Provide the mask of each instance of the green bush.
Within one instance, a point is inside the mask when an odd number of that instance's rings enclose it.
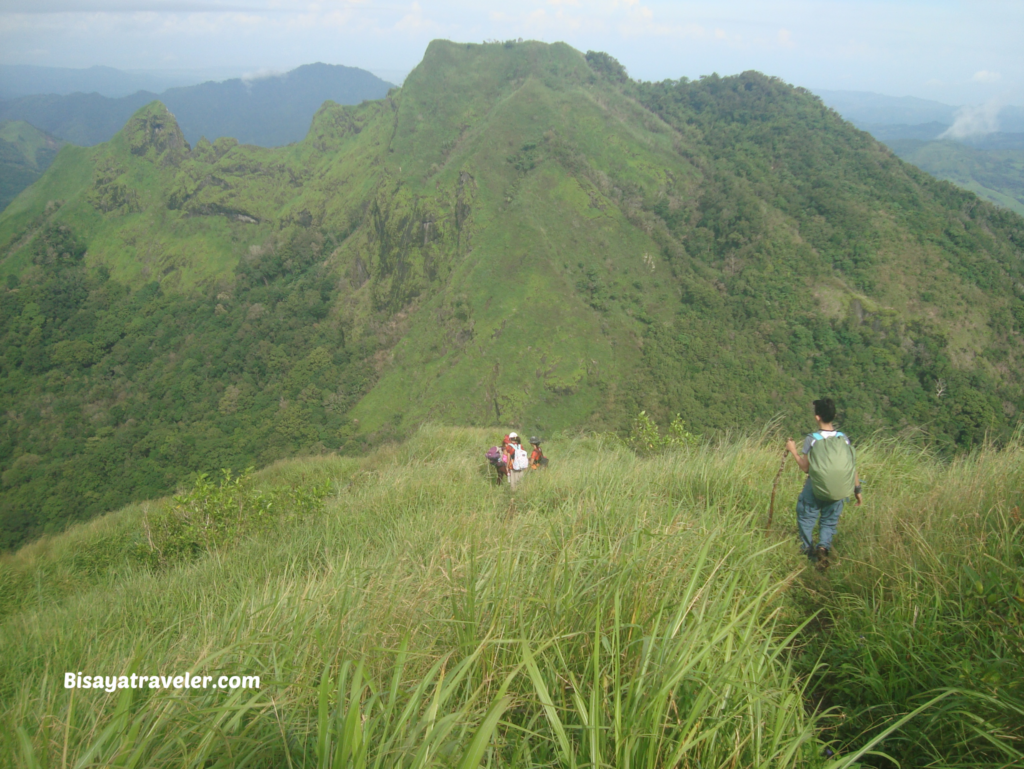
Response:
[[[156,515],[145,519],[146,540],[138,544],[143,561],[161,565],[191,559],[245,536],[251,536],[323,512],[324,500],[330,489],[330,482],[322,481],[309,485],[277,486],[269,488],[257,487],[250,468],[235,477],[230,470],[222,470],[223,478],[219,484],[213,483],[205,473],[200,475],[191,491],[174,498],[174,504]]]
[[[668,449],[679,448],[696,445],[698,438],[686,430],[685,423],[680,415],[676,415],[669,426],[666,434],[662,435],[657,425],[647,416],[646,411],[641,411],[633,420],[629,434],[624,440],[624,444],[641,456],[650,456],[664,451]]]

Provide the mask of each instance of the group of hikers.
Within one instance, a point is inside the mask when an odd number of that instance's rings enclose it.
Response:
[[[487,458],[495,468],[497,473],[497,480],[499,484],[507,482],[512,490],[515,490],[525,471],[531,469],[538,469],[546,466],[548,461],[540,447],[541,441],[539,437],[533,436],[529,441],[533,450],[528,454],[522,446],[521,440],[517,433],[513,431],[504,436],[501,447],[492,447],[486,454]]]
[[[827,569],[833,540],[844,505],[853,496],[859,506],[863,501],[861,485],[856,468],[856,454],[850,439],[835,428],[836,406],[832,398],[820,398],[812,403],[817,430],[807,435],[799,452],[795,440],[787,440],[786,449],[807,477],[796,505],[797,527],[801,550],[819,570]],[[485,454],[496,470],[498,484],[508,483],[511,489],[515,490],[525,471],[546,466],[548,461],[540,447],[541,440],[535,436],[530,438],[532,452],[528,455],[516,432],[509,432],[503,439],[501,447],[494,446]],[[813,534],[817,525],[818,535],[816,545]]]

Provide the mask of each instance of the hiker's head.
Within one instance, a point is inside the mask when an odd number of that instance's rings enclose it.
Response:
[[[510,442],[520,444],[520,440],[517,433],[511,431],[508,436]]]
[[[836,416],[836,409],[834,401],[830,398],[823,398],[813,401],[814,413],[816,417],[820,418],[822,423],[829,424],[833,422]]]
[[[539,437],[535,436],[533,436],[528,440],[530,440],[530,444],[534,446],[539,446],[541,442]]]

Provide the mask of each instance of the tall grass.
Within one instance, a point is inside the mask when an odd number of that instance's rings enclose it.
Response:
[[[1020,512],[1024,499],[1024,454],[1018,445],[1002,452],[981,451],[943,466],[896,444],[884,452],[888,487],[870,514],[854,518],[844,530],[845,567],[832,575],[806,603],[822,611],[825,625],[811,643],[829,664],[820,686],[825,701],[840,704],[843,717],[837,732],[848,741],[870,732],[939,690],[954,694],[886,740],[889,750],[921,765],[1010,766],[1024,763],[1024,521]]]
[[[0,560],[0,588],[21,601],[0,624],[0,752],[18,766],[436,766],[693,767],[825,765],[890,764],[884,753],[906,766],[1009,766],[1021,760],[1024,561],[1020,513],[1024,452],[1017,445],[945,463],[895,442],[858,447],[868,504],[844,513],[830,571],[819,575],[797,555],[790,508],[802,481],[795,469],[783,475],[773,531],[764,532],[768,498],[779,455],[771,434],[678,448],[642,459],[609,438],[586,436],[550,441],[551,468],[531,473],[515,496],[493,484],[481,451],[492,439],[485,431],[426,427],[409,441],[358,460],[303,460],[272,467],[259,480],[268,485],[331,480],[334,488],[323,515],[225,544],[197,560],[155,567],[128,561],[123,545],[139,535],[143,515],[135,508]],[[186,672],[261,675],[260,690],[65,690],[63,673],[168,675]]]

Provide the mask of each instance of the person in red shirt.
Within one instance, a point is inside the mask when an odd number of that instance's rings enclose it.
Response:
[[[530,469],[537,469],[547,465],[547,459],[544,455],[540,447],[541,440],[536,436],[530,437],[530,442],[532,446],[532,451],[530,455]]]

